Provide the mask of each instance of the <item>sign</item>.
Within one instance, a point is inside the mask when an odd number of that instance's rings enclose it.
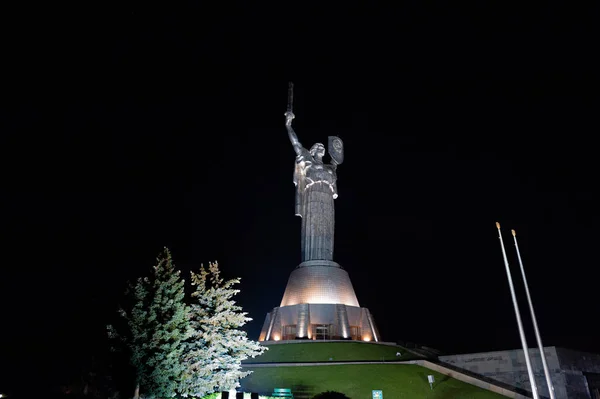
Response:
[[[372,399],[383,399],[383,395],[382,390],[372,390]]]

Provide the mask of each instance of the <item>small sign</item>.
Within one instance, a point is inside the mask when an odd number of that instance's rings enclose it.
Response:
[[[432,375],[428,375],[428,380],[430,387],[430,389],[433,389],[432,386],[434,382],[434,376]]]
[[[383,399],[383,395],[382,390],[372,390],[372,399]]]

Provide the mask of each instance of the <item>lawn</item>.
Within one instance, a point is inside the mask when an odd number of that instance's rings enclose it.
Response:
[[[240,381],[244,392],[256,392],[262,395],[269,395],[275,387],[282,388],[291,388],[296,399],[308,399],[320,392],[331,390],[341,392],[353,399],[371,399],[373,389],[382,390],[384,398],[389,399],[407,398],[416,399],[500,399],[505,397],[446,376],[417,365],[391,364],[367,364],[361,365],[288,366],[282,367],[256,367],[250,368],[255,372]],[[434,374],[435,382],[431,391],[426,377]]]
[[[270,348],[257,358],[245,360],[244,364],[250,363],[299,362],[306,362],[333,361],[354,361],[352,360],[364,361],[368,360],[379,361],[409,360],[419,358],[415,355],[406,351],[403,347],[378,344],[350,342],[309,342],[305,343],[274,344],[267,347]],[[395,356],[399,351],[402,356]]]

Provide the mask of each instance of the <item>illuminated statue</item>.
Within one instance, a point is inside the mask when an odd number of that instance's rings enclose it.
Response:
[[[333,260],[334,238],[334,201],[337,197],[336,172],[337,166],[343,162],[343,142],[337,137],[329,136],[329,150],[331,158],[331,163],[327,164],[322,161],[326,151],[324,145],[320,143],[316,143],[308,150],[301,145],[291,125],[294,115],[289,106],[286,115],[286,126],[290,140],[297,155],[294,173],[294,183],[296,187],[296,198],[295,213],[302,218],[301,237],[302,261],[317,260]]]
[[[292,110],[293,96],[293,86],[290,82],[288,93],[288,106],[285,114],[287,131],[296,155],[294,174],[294,182],[296,189],[295,214],[301,217],[301,236],[302,260],[290,274],[280,305],[267,313],[258,341],[317,340],[343,340],[380,341],[379,333],[369,309],[360,306],[347,271],[339,264],[333,260],[334,240],[334,200],[338,197],[337,184],[337,167],[343,162],[344,154],[343,142],[337,136],[329,136],[327,149],[331,158],[330,163],[324,163],[325,147],[322,143],[315,143],[309,150],[302,146],[292,126],[294,115]]]

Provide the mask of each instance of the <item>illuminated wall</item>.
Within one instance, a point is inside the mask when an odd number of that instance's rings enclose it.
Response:
[[[309,304],[343,304],[349,306],[360,307],[348,274],[334,261],[310,261],[304,262],[292,271],[280,306],[289,306],[306,303]]]
[[[258,341],[278,341],[283,339],[286,326],[295,326],[299,336],[289,339],[317,339],[313,334],[315,326],[329,326],[331,335],[328,339],[347,339],[379,342],[380,338],[377,328],[368,309],[340,304],[300,304],[282,307],[277,307],[268,313]],[[351,331],[360,331],[360,334],[355,336]]]
[[[311,260],[302,263],[292,271],[290,276],[280,305],[267,314],[258,341],[280,341],[300,339],[310,339],[355,340],[381,342],[381,340],[372,316],[367,308],[361,308],[358,301],[348,274],[340,265],[333,261],[321,260]]]

